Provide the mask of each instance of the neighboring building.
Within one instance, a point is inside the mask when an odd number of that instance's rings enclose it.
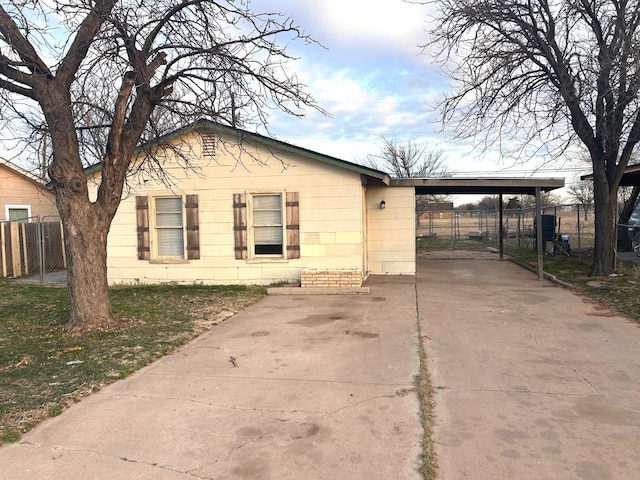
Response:
[[[40,179],[16,165],[6,160],[0,158],[0,221],[13,220],[23,220],[27,218],[37,216],[41,217],[58,214],[55,202],[55,195],[53,191],[47,189]]]
[[[414,188],[389,187],[390,179],[385,173],[252,133],[206,121],[200,121],[141,149],[134,165],[138,166],[151,157],[162,165],[165,175],[161,177],[144,168],[134,169],[137,173],[129,179],[128,190],[112,223],[108,239],[108,276],[110,284],[160,283],[165,282],[219,284],[271,284],[277,282],[302,282],[302,286],[359,286],[369,274],[415,275],[415,211]],[[100,168],[87,169],[87,174],[98,179]]]
[[[66,265],[62,246],[63,242],[54,192],[46,188],[40,179],[11,162],[0,158],[0,277],[17,277],[35,274],[39,272],[41,261],[41,250],[48,255],[46,265],[51,268],[65,269]],[[42,242],[41,224],[46,230],[46,240]],[[46,223],[42,224],[33,221],[36,216]]]
[[[419,219],[419,223],[421,226],[429,223],[429,221],[436,219],[450,219],[453,217],[454,207],[453,202],[439,202],[435,203],[429,203],[424,205],[423,208],[424,212],[420,214]]]

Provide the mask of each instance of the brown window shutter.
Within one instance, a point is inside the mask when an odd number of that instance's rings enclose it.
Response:
[[[187,254],[187,259],[192,260],[200,259],[199,236],[199,222],[198,199],[198,194],[193,194],[191,195],[186,195],[186,203],[185,207],[186,215]]]
[[[137,233],[137,240],[138,260],[150,260],[150,241],[149,218],[149,202],[147,196],[136,196],[136,211]]]
[[[246,201],[246,194],[234,194],[233,197],[234,232],[234,241],[235,259],[246,259],[248,251],[247,240],[247,214],[246,210],[247,206]]]
[[[286,210],[287,232],[287,258],[292,259],[300,259],[299,208],[299,192],[287,192],[286,197]]]

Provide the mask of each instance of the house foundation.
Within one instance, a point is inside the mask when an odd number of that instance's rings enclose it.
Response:
[[[301,272],[301,288],[357,288],[362,286],[363,280],[362,271],[357,269],[339,270],[334,270],[306,269]]]

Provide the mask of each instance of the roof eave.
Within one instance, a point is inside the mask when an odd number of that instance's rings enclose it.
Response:
[[[462,178],[392,178],[390,186],[415,187],[416,193],[453,194],[535,194],[537,187],[542,191],[549,191],[564,187],[565,182],[563,178]]]

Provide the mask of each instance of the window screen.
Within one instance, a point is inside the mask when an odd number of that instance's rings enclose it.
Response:
[[[8,212],[8,220],[13,221],[26,220],[29,216],[29,208],[19,208],[9,207]]]
[[[179,197],[171,198],[159,198],[155,199],[156,214],[156,229],[157,251],[158,257],[184,257],[183,210],[182,199]]]
[[[253,217],[254,239],[254,251],[255,255],[283,255],[282,204],[281,195],[277,195],[257,195],[253,197]]]

